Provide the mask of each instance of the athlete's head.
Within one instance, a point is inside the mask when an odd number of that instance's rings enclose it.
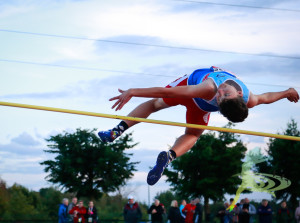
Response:
[[[234,122],[241,122],[245,120],[247,118],[248,114],[248,108],[242,97],[242,92],[240,86],[235,82],[231,80],[229,80],[224,83],[220,85],[217,91],[216,97],[220,110],[221,114],[223,114],[229,121]]]

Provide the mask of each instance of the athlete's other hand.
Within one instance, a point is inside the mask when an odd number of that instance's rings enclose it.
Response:
[[[131,90],[130,89],[125,91],[120,89],[117,90],[121,93],[119,96],[114,97],[108,100],[110,101],[117,100],[113,106],[112,107],[113,110],[115,108],[116,111],[121,110],[126,103],[132,98]]]
[[[299,98],[299,95],[297,91],[293,88],[289,88],[288,90],[288,94],[287,99],[291,102],[296,102],[294,103],[298,102]]]

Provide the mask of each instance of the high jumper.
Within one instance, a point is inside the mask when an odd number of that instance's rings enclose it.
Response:
[[[135,117],[146,118],[151,114],[162,109],[178,105],[182,105],[186,107],[186,122],[191,124],[208,125],[210,112],[220,111],[230,122],[242,122],[248,117],[248,108],[252,108],[261,104],[269,104],[277,101],[286,98],[291,102],[298,102],[299,98],[298,92],[293,88],[278,92],[272,92],[256,95],[249,91],[246,85],[232,73],[213,66],[211,68],[207,68],[195,70],[192,74],[179,78],[165,87],[139,88],[132,88],[125,91],[118,89],[121,94],[110,99],[110,101],[116,101],[112,108],[116,110],[121,110],[126,103],[133,97],[137,97],[154,98],[141,104],[128,114],[128,116]],[[147,178],[148,185],[154,185],[161,177],[165,168],[177,157],[181,156],[191,149],[204,130],[200,129],[186,128],[185,133],[177,139],[172,147],[169,151],[163,151],[159,153],[156,161],[156,165],[149,171]],[[97,132],[100,138],[104,142],[112,142],[126,130],[139,122],[124,120],[111,130]]]

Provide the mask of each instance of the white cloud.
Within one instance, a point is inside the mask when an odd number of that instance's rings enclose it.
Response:
[[[16,137],[11,140],[12,142],[17,143],[21,145],[32,146],[40,145],[40,142],[36,141],[32,136],[25,132],[22,133],[22,134]]]
[[[8,4],[6,4],[0,3],[1,6],[0,11],[0,18],[4,19],[5,18],[14,16],[25,13],[32,11],[33,7],[30,5],[24,5],[21,7],[18,5],[14,5],[10,3]]]
[[[142,35],[159,37],[166,40],[174,44],[222,50],[227,50],[257,53],[272,52],[276,49],[278,53],[287,53],[285,54],[298,53],[297,48],[290,47],[290,41],[296,43],[297,41],[296,37],[299,31],[293,28],[300,24],[298,20],[290,20],[291,17],[287,17],[283,14],[274,16],[272,12],[265,12],[255,11],[252,13],[245,13],[230,9],[214,12],[208,11],[186,11],[174,13],[168,10],[168,5],[162,5],[144,4],[109,8],[101,13],[94,11],[90,11],[85,20],[90,26],[90,31],[94,33],[93,37],[103,38],[105,37],[123,35]],[[284,31],[278,33],[278,27],[282,27]],[[265,13],[271,15],[266,17]],[[277,46],[280,42],[280,47]]]
[[[85,61],[96,60],[100,56],[96,54],[95,49],[96,49],[95,45],[95,41],[85,41],[81,40],[83,41],[76,41],[68,42],[70,41],[65,41],[60,44],[55,44],[54,49],[57,53],[59,56],[55,58],[55,62],[60,60],[66,60]]]

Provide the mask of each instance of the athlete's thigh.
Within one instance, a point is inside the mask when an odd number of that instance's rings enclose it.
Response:
[[[170,106],[184,105],[186,99],[184,98],[164,98],[162,99],[164,103]],[[185,86],[187,85],[187,81],[188,77],[187,75],[184,76],[179,78],[174,81],[166,86],[166,88],[172,88],[178,86]]]
[[[210,113],[202,110],[192,104],[188,104],[190,105],[186,106],[187,109],[186,114],[186,122],[190,124],[206,125],[207,126],[209,121],[210,115]],[[190,134],[197,135],[198,137],[202,134],[204,130],[200,129],[186,128],[186,134]]]
[[[153,104],[156,111],[167,108],[171,107],[171,105],[169,105],[166,103],[165,102],[162,98],[159,98],[155,99],[151,99],[154,100]]]

